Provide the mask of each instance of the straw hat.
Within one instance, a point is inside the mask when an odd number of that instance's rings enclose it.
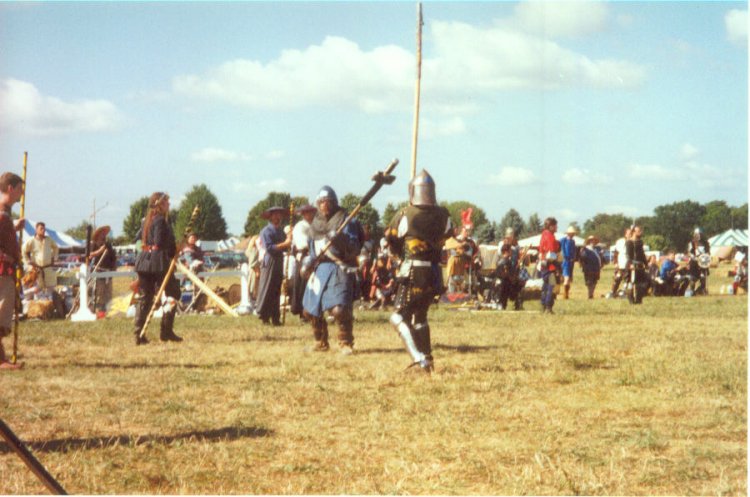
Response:
[[[595,236],[593,235],[591,235],[587,237],[586,242],[587,244],[591,242],[595,243],[593,244],[597,244],[599,243],[599,239]]]
[[[110,226],[107,225],[103,225],[96,229],[92,235],[92,239],[105,238],[107,237],[111,230]]]
[[[285,216],[283,217],[287,217],[287,209],[281,208],[283,207],[274,206],[269,208],[261,214],[262,219],[267,219],[267,220],[271,218],[272,214],[279,212]]]
[[[577,232],[577,231],[574,226],[571,225],[567,228],[566,233],[567,234],[576,234]]]

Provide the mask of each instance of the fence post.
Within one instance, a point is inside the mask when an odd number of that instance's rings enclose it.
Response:
[[[251,313],[252,309],[249,298],[249,266],[246,262],[241,265],[241,299],[236,312],[241,315],[246,315]]]
[[[96,321],[96,315],[92,313],[88,306],[88,284],[87,282],[88,268],[86,264],[82,263],[79,269],[78,275],[79,281],[79,308],[71,317],[71,321]]]

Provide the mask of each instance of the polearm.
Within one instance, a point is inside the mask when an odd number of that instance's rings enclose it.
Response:
[[[168,283],[174,273],[179,257],[179,251],[175,247],[175,253],[171,260],[170,265],[166,274],[155,297],[150,310],[139,334],[139,338],[143,338],[150,322],[157,307],[161,304],[160,301]],[[193,223],[194,223],[200,210],[198,205],[196,205],[193,210],[191,217],[185,229],[186,233],[192,230]]]
[[[288,296],[289,265],[292,254],[292,250],[293,244],[290,243],[288,250],[287,248],[286,258],[283,270],[284,276],[282,282],[282,295],[283,297],[281,313],[281,323],[285,325],[286,304]],[[294,212],[294,202],[291,202],[289,211],[290,215],[289,226],[291,232],[293,225],[292,227]]]
[[[11,363],[15,365],[17,361],[18,345],[18,331],[20,319],[20,315],[22,310],[21,295],[21,280],[22,272],[21,261],[17,261],[15,276],[15,305],[12,348]],[[20,218],[25,220],[26,176],[27,178],[27,164],[28,152],[24,151],[24,155],[22,175],[23,191],[20,200]],[[25,228],[24,224],[24,228],[19,231],[18,240],[19,247],[22,247],[23,233]]]
[[[315,259],[310,266],[310,273],[319,265],[323,257],[332,245],[335,238],[344,230],[347,225],[358,213],[374,196],[384,184],[392,184],[395,179],[391,174],[400,161],[395,158],[384,171],[379,171],[372,177],[373,185],[338,228],[333,235],[317,255]]]
[[[0,434],[5,441],[27,466],[47,488],[52,494],[61,495],[68,495],[64,489],[47,471],[44,467],[25,446],[10,428],[0,418]]]
[[[416,174],[417,148],[418,140],[419,117],[420,105],[421,83],[422,42],[422,28],[423,24],[422,9],[422,5],[420,1],[417,11],[417,54],[416,52],[417,74],[415,92],[414,110],[413,137],[411,163],[411,178],[413,179]]]

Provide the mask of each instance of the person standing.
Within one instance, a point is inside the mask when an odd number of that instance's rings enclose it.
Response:
[[[602,263],[601,257],[595,246],[599,240],[594,236],[588,236],[586,240],[586,244],[581,250],[579,256],[580,263],[588,293],[588,299],[594,299],[595,288],[600,278]]]
[[[576,243],[574,237],[576,233],[575,227],[571,225],[566,229],[566,236],[560,239],[560,244],[562,256],[562,262],[561,266],[563,279],[564,300],[569,298],[570,287],[573,279],[573,272],[577,251]]]
[[[59,248],[55,241],[46,235],[46,227],[44,222],[38,222],[35,226],[35,236],[30,238],[24,243],[22,251],[24,263],[28,271],[34,270],[38,271],[37,282],[38,287],[48,298],[52,299],[57,282],[57,274],[55,270],[52,266],[59,253]]]
[[[110,226],[101,226],[95,230],[92,236],[92,250],[90,254],[92,267],[98,272],[106,272],[115,271],[117,266],[117,258],[113,247],[107,237],[110,232]],[[107,307],[112,298],[112,278],[96,278],[95,283],[94,302],[97,318],[101,319],[106,316]]]
[[[259,256],[260,252],[258,235],[253,235],[249,240],[248,245],[246,249],[245,254],[248,259],[248,265],[249,273],[248,296],[253,309],[256,309],[257,300],[258,282],[260,275],[260,260]]]
[[[642,230],[640,226],[632,226],[631,231],[631,236],[626,245],[627,256],[630,263],[630,283],[628,289],[628,299],[631,304],[641,304],[648,287],[647,261],[642,240]]]
[[[342,355],[349,355],[353,353],[353,304],[358,264],[357,258],[364,240],[363,230],[359,222],[354,218],[344,225],[348,213],[339,205],[336,192],[329,186],[323,186],[316,197],[317,212],[313,220],[309,231],[310,241],[310,252],[308,261],[321,257],[317,266],[312,268],[303,298],[304,316],[310,320],[315,340],[315,351],[329,351],[328,331],[324,313],[328,311],[338,324],[338,340]],[[332,243],[324,255],[320,253],[330,239]],[[343,226],[339,235],[334,234]]]
[[[276,206],[266,210],[261,216],[270,221],[261,231],[259,235],[261,244],[264,249],[260,264],[260,276],[256,311],[263,324],[277,326],[281,326],[280,315],[280,303],[285,251],[292,245],[292,234],[291,229],[287,235],[281,226],[282,220],[287,217],[287,209]]]
[[[555,298],[554,288],[557,282],[557,273],[558,267],[557,258],[557,254],[560,250],[560,243],[556,240],[554,235],[557,229],[557,220],[553,217],[548,217],[544,222],[544,227],[541,236],[539,248],[539,267],[540,275],[543,281],[541,297],[542,312],[552,314]]]
[[[500,243],[498,249],[498,254],[502,254],[503,247],[507,246],[509,249],[509,261],[510,259],[507,293],[507,298],[514,301],[514,310],[523,310],[523,291],[526,281],[521,274],[521,268],[525,254],[520,252],[518,242],[516,238],[515,230],[511,227],[506,228],[505,237]]]
[[[175,236],[168,220],[170,203],[168,194],[161,192],[155,192],[149,197],[147,213],[142,228],[141,239],[142,243],[141,251],[136,259],[135,268],[138,278],[138,284],[141,294],[137,308],[134,324],[135,344],[139,345],[148,343],[147,337],[139,335],[154,302],[155,297],[169,271],[172,259],[177,251]],[[171,274],[165,288],[166,303],[162,305],[162,316],[160,326],[160,341],[168,341],[181,342],[183,339],[174,333],[173,328],[177,302],[181,295],[179,281]]]
[[[302,216],[302,219],[296,223],[292,231],[293,249],[293,264],[290,264],[289,275],[290,287],[290,310],[292,314],[301,316],[303,310],[302,301],[306,285],[306,281],[301,277],[301,268],[302,260],[309,254],[309,230],[313,219],[317,211],[317,208],[308,204],[297,209],[296,213]]]
[[[402,209],[395,215],[386,231],[386,236],[396,252],[402,254],[402,263],[396,276],[397,285],[396,296],[394,300],[395,311],[390,318],[390,322],[400,336],[412,360],[412,365],[418,365],[423,371],[430,373],[435,369],[431,346],[430,328],[427,317],[429,308],[435,297],[442,292],[442,280],[441,269],[439,264],[442,248],[446,240],[453,232],[453,226],[447,209],[437,204],[434,179],[424,169],[409,182],[409,205]]]
[[[690,255],[688,266],[690,277],[690,289],[692,294],[697,295],[708,295],[707,282],[707,277],[709,273],[708,267],[703,268],[699,263],[699,258],[705,254],[710,254],[710,247],[703,235],[703,230],[700,228],[695,228],[692,238],[688,246],[688,252]],[[697,281],[699,285],[697,289],[695,287]]]
[[[626,244],[627,240],[631,238],[631,228],[629,227],[624,229],[624,236],[616,241],[614,248],[614,259],[615,269],[613,275],[613,281],[611,291],[608,297],[617,298],[618,289],[623,280],[628,281],[629,271],[629,260],[627,255]]]
[[[11,334],[16,306],[16,267],[20,262],[21,257],[16,232],[22,230],[25,223],[25,219],[12,220],[11,207],[22,197],[24,190],[24,183],[21,177],[13,173],[5,172],[0,177],[0,369],[20,369],[22,365],[8,361],[2,342],[3,338]]]

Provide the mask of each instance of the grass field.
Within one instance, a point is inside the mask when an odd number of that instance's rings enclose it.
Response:
[[[176,331],[186,338],[182,344],[133,345],[130,320],[115,318],[91,323],[29,322],[21,324],[20,359],[27,364],[23,371],[1,373],[0,414],[70,494],[351,494],[540,495],[599,494],[622,495],[747,495],[747,297],[719,296],[719,286],[729,282],[725,267],[711,273],[711,297],[646,299],[640,307],[621,300],[583,300],[582,277],[576,282],[572,300],[558,300],[555,316],[540,315],[536,301],[527,303],[525,312],[463,311],[441,306],[431,312],[436,370],[431,377],[405,368],[410,361],[384,312],[357,312],[355,356],[305,351],[312,341],[310,330],[292,317],[284,328],[262,327],[257,319],[219,316],[177,317]],[[46,489],[5,445],[0,445],[0,494],[41,494]],[[598,293],[604,293],[612,277],[606,272]],[[159,323],[153,323],[149,336],[156,337]]]

